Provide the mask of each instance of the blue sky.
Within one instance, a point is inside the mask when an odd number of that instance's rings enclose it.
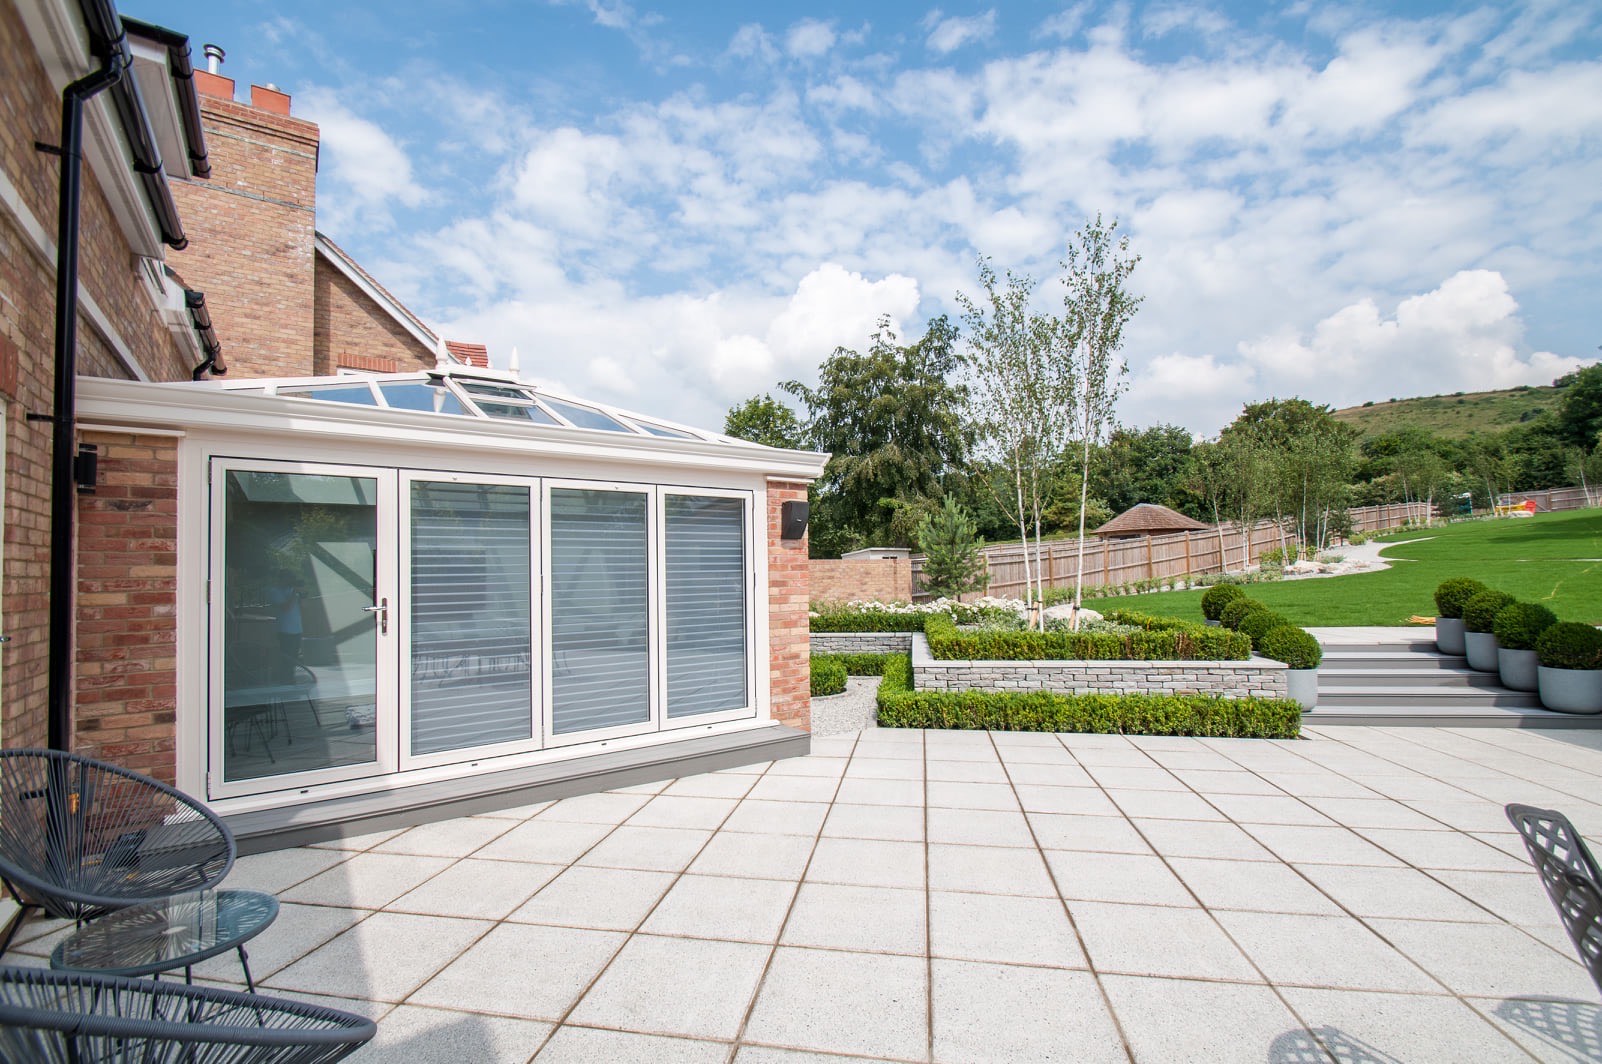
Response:
[[[1132,281],[1147,301],[1127,335],[1128,389],[1118,413],[1128,425],[1172,421],[1211,434],[1249,400],[1297,394],[1331,404],[1548,381],[1598,354],[1602,202],[1602,9],[1590,4],[1383,5],[1019,4],[991,7],[768,5],[743,9],[602,2],[193,4],[124,0],[124,12],[163,24],[227,49],[226,75],[282,87],[323,130],[318,225],[450,338],[485,341],[503,366],[515,345],[524,374],[587,397],[715,428],[729,405],[789,377],[809,378],[836,344],[861,349],[882,313],[907,337],[975,288],[975,257],[1049,279],[1069,235],[1094,213],[1118,218],[1143,260]]]

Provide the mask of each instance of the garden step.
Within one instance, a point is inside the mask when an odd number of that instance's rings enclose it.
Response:
[[[1503,689],[1490,690],[1470,687],[1454,687],[1430,685],[1387,686],[1327,686],[1321,683],[1318,692],[1319,707],[1360,707],[1393,706],[1404,708],[1426,705],[1443,706],[1525,707],[1534,708],[1540,705],[1537,694]]]
[[[1470,688],[1496,690],[1505,689],[1497,674],[1474,671],[1463,667],[1429,669],[1407,668],[1353,668],[1340,661],[1333,665],[1327,657],[1319,670],[1319,687],[1391,687],[1425,691],[1443,687]]]
[[[1302,721],[1304,728],[1324,725],[1360,725],[1382,727],[1432,726],[1437,727],[1497,727],[1570,729],[1579,728],[1602,728],[1602,714],[1565,714],[1532,707],[1495,707],[1421,704],[1387,707],[1345,707],[1321,705],[1303,714]]]
[[[1465,658],[1431,653],[1379,651],[1346,651],[1325,649],[1323,660],[1326,666],[1347,669],[1424,672],[1460,670],[1466,668]]]

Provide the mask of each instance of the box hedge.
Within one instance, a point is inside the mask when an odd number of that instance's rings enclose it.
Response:
[[[1213,621],[1218,621],[1224,608],[1232,602],[1245,597],[1245,593],[1238,585],[1221,583],[1211,587],[1202,595],[1201,608],[1204,618]]]
[[[831,655],[812,655],[810,663],[810,694],[815,697],[839,694],[845,691],[847,684],[847,670],[844,664]]]
[[[1576,622],[1558,622],[1547,628],[1535,642],[1539,664],[1548,668],[1578,670],[1602,670],[1602,632],[1592,626]]]
[[[1463,608],[1462,617],[1466,631],[1476,633],[1491,633],[1496,615],[1504,608],[1516,601],[1514,596],[1498,590],[1485,590],[1475,595],[1467,601]]]
[[[1257,642],[1257,650],[1264,657],[1286,664],[1289,668],[1301,670],[1318,668],[1322,659],[1322,647],[1314,637],[1302,628],[1292,625],[1281,625],[1268,630]]]
[[[1282,615],[1270,609],[1247,611],[1241,619],[1236,629],[1238,633],[1246,635],[1250,640],[1253,649],[1261,652],[1262,639],[1270,630],[1290,625],[1290,621]]]
[[[1226,604],[1220,615],[1220,623],[1223,627],[1233,630],[1238,629],[1241,622],[1248,613],[1268,610],[1267,605],[1249,598],[1243,597]]]
[[[810,631],[824,633],[897,632],[915,632],[923,630],[924,620],[930,616],[950,616],[958,623],[973,623],[992,613],[1011,613],[1005,610],[948,600],[928,606],[909,607],[870,603],[859,605],[818,604],[810,611]]]
[[[878,723],[886,727],[1198,736],[1289,739],[1298,737],[1302,713],[1299,703],[1289,699],[1227,698],[1211,695],[1073,694],[1039,691],[920,691],[913,689],[910,656],[892,654],[878,693]]]
[[[1153,617],[1126,611],[1108,611],[1106,620],[1142,629],[1126,634],[1108,632],[962,631],[945,614],[929,614],[924,629],[933,658],[944,660],[1247,660],[1251,654],[1250,637],[1220,628],[1211,628],[1174,619]]]
[[[1537,603],[1515,602],[1503,607],[1495,616],[1492,627],[1499,646],[1511,650],[1534,650],[1537,639],[1548,628],[1557,622],[1557,617],[1551,610]]]
[[[1434,598],[1439,616],[1454,619],[1463,617],[1463,610],[1468,601],[1476,595],[1489,589],[1486,585],[1475,579],[1464,577],[1456,577],[1444,581],[1438,585],[1434,593]]]

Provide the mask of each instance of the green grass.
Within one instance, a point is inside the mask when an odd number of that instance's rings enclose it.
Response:
[[[1384,551],[1393,566],[1383,572],[1359,573],[1340,577],[1256,584],[1244,590],[1300,626],[1403,625],[1411,615],[1434,616],[1433,588],[1450,576],[1468,575],[1524,601],[1538,602],[1553,610],[1560,619],[1602,624],[1602,508],[1515,519],[1468,521],[1433,529],[1404,532],[1383,538],[1397,544]],[[1199,620],[1201,590],[1140,595],[1126,602],[1141,612]]]
[[[1462,438],[1474,433],[1499,432],[1556,407],[1566,389],[1544,386],[1508,390],[1401,399],[1391,402],[1376,402],[1369,406],[1348,407],[1334,412],[1334,418],[1358,428],[1366,437],[1414,426],[1451,438]]]

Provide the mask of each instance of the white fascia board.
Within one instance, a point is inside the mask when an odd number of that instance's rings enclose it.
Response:
[[[383,309],[424,347],[432,351],[443,344],[443,340],[423,332],[409,316],[397,309],[391,296],[380,291],[365,277],[350,267],[341,255],[329,248],[322,234],[318,233],[313,236],[316,252],[331,264]]]
[[[119,224],[135,253],[150,258],[164,258],[164,246],[141,187],[132,170],[130,153],[124,142],[105,91],[101,93],[84,108],[84,134],[85,156]],[[66,86],[94,69],[80,12],[73,0],[37,0],[18,4],[19,11],[57,97],[51,136],[59,137],[60,94]]]
[[[491,419],[459,417],[254,394],[243,395],[203,384],[153,384],[81,376],[78,383],[78,416],[83,419],[166,428],[293,434],[299,439],[322,438],[331,441],[384,441],[393,448],[400,440],[417,447],[633,464],[645,467],[732,471],[810,482],[820,476],[828,455],[730,443],[640,436],[603,431],[515,424]]]
[[[190,177],[188,153],[174,90],[168,47],[146,39],[129,35],[129,45],[134,61],[129,75],[137,80],[157,144],[162,156],[163,172],[169,177]]]

